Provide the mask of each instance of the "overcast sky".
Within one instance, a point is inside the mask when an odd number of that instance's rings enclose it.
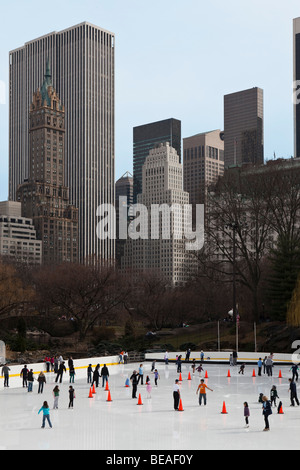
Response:
[[[84,21],[90,22],[116,34],[116,180],[127,170],[132,171],[132,128],[137,125],[173,117],[182,121],[182,136],[187,137],[194,134],[223,127],[223,98],[225,94],[257,86],[264,89],[265,159],[271,159],[275,151],[277,157],[289,157],[293,154],[292,59],[292,20],[300,15],[300,0],[279,1],[275,0],[253,0],[246,2],[239,0],[153,0],[149,2],[138,0],[52,0],[47,2],[32,0],[12,0],[1,7],[0,54],[0,201],[8,198],[8,63],[9,51],[21,46],[26,42],[53,31],[59,31]],[[3,83],[6,87],[3,97]]]

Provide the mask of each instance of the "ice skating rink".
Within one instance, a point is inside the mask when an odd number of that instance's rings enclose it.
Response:
[[[300,450],[300,407],[290,407],[289,390],[290,367],[274,367],[273,377],[264,376],[252,378],[253,366],[246,366],[244,377],[238,374],[239,367],[205,364],[202,379],[207,371],[208,377],[205,381],[214,392],[207,391],[207,406],[199,406],[196,391],[199,381],[199,373],[192,374],[191,365],[182,364],[182,382],[180,386],[183,411],[173,411],[173,386],[175,379],[179,377],[174,364],[156,363],[160,378],[156,388],[151,370],[151,363],[144,362],[144,378],[149,374],[152,385],[151,398],[147,396],[146,386],[139,384],[137,397],[140,393],[143,405],[138,405],[138,400],[131,398],[131,388],[125,388],[125,382],[134,369],[138,370],[138,364],[118,365],[109,367],[110,374],[109,387],[112,401],[107,402],[108,392],[103,389],[101,381],[93,398],[89,398],[90,385],[86,381],[86,371],[79,371],[76,376],[74,385],[76,396],[73,409],[68,409],[68,398],[69,378],[67,372],[60,387],[59,410],[53,410],[53,391],[55,378],[53,373],[47,374],[47,382],[43,395],[37,394],[37,383],[35,381],[32,394],[22,387],[20,378],[11,378],[11,388],[4,388],[2,379],[0,383],[0,450],[170,450]],[[270,418],[270,432],[263,432],[264,424],[261,406],[258,402],[259,393],[265,393],[269,398],[272,385],[276,385],[280,399],[283,403],[283,414],[277,414],[277,409],[273,408],[273,414]],[[42,415],[37,413],[44,401],[48,401],[51,411],[52,428],[41,429]],[[243,404],[246,400],[249,404],[251,416],[249,429],[245,429]],[[222,414],[224,401],[227,414]],[[226,378],[230,368],[231,378]],[[280,369],[282,373],[282,379],[278,378]],[[192,380],[187,380],[190,371]],[[20,387],[15,388],[16,380]]]

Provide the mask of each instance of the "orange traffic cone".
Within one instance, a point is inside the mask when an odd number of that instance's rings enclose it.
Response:
[[[226,408],[225,402],[223,402],[223,408],[221,414],[228,414]]]
[[[284,414],[283,410],[283,406],[281,404],[280,410],[279,408],[278,414]]]
[[[141,397],[141,394],[139,394],[138,403],[138,405],[143,405]]]
[[[112,401],[110,391],[108,391],[108,393],[107,402],[111,402]]]
[[[227,377],[230,378],[231,377],[230,370],[228,370],[228,374]]]
[[[109,387],[108,382],[107,380],[106,383],[105,391],[109,391]]]
[[[180,399],[178,411],[185,411],[183,409],[182,400]]]
[[[253,368],[253,372],[252,377],[256,377],[255,370]]]
[[[279,377],[277,378],[282,378],[282,373],[280,369],[279,373]]]
[[[206,370],[205,377],[206,378],[208,378],[208,372]]]
[[[96,384],[93,384],[92,391],[93,394],[96,394],[95,385]]]
[[[179,377],[179,381],[182,381],[182,374],[180,373]]]
[[[188,380],[191,380],[191,375],[189,371]]]
[[[93,398],[92,388],[90,387],[89,397],[87,398]]]

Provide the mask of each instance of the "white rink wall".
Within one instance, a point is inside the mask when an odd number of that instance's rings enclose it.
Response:
[[[101,367],[105,364],[108,366],[110,375],[116,374],[118,369],[119,356],[107,356],[105,357],[99,357],[83,359],[73,360],[74,365],[75,369],[76,378],[81,379],[85,379],[87,376],[87,369],[90,363],[94,369],[98,363]],[[20,375],[22,368],[26,365],[29,370],[32,369],[36,380],[40,372],[44,372],[47,380],[47,376],[51,375],[55,375],[55,373],[46,373],[46,363],[38,363],[34,364],[26,363],[18,365],[13,365],[7,364],[10,369],[9,376],[9,384],[10,388],[15,388],[22,387],[22,379]],[[67,372],[64,372],[64,377],[69,377],[68,358],[63,358]],[[2,375],[2,365],[0,368],[0,377],[2,383],[4,379]],[[2,385],[0,382],[0,386]]]
[[[237,359],[238,363],[244,362],[247,363],[257,363],[260,357],[262,360],[271,353],[273,353],[273,361],[275,365],[277,363],[290,365],[293,361],[293,354],[285,354],[275,353],[271,350],[269,353],[263,352],[258,352],[254,353],[248,352],[238,352],[238,357]],[[231,352],[222,352],[204,351],[204,361],[218,362],[223,363],[228,363],[229,365],[229,360]],[[144,356],[146,360],[164,360],[165,353],[148,353]],[[182,351],[180,352],[169,352],[168,355],[170,361],[176,360],[176,355],[182,355],[182,360],[185,360],[186,351]],[[200,351],[192,351],[190,355],[190,363],[194,358],[196,361],[200,361],[201,353]]]

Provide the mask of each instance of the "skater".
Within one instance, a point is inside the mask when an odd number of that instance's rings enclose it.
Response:
[[[53,409],[58,409],[58,403],[60,392],[59,386],[57,385],[56,385],[53,390],[54,402]]]
[[[266,369],[267,371],[266,365],[267,357],[266,355],[263,361],[263,370],[264,376],[266,373]]]
[[[201,381],[197,389],[196,394],[200,393],[199,394],[199,404],[201,407],[202,401],[203,400],[204,402],[205,407],[207,403],[206,389],[207,389],[213,392],[213,390],[208,387],[204,382],[204,379],[201,379]]]
[[[141,380],[141,385],[143,385],[143,374],[144,376],[143,368],[143,364],[140,364],[139,368],[138,379],[138,384]]]
[[[204,370],[201,363],[196,369],[199,374],[200,378],[201,376],[201,372]]]
[[[181,373],[182,359],[181,360],[182,356],[180,355],[177,360],[177,373]]]
[[[134,370],[132,375],[131,375],[130,379],[132,383],[132,398],[138,398],[136,397],[137,391],[138,379],[138,375],[136,371]]]
[[[166,351],[164,357],[165,365],[168,365],[169,358],[168,351]]]
[[[75,391],[73,387],[71,385],[69,388],[69,408],[73,408],[74,401],[75,395]]]
[[[44,384],[46,384],[46,378],[44,373],[42,372],[40,372],[40,373],[37,380],[39,385],[38,392],[39,393],[43,394]]]
[[[262,368],[263,364],[261,359],[260,357],[257,364],[258,366],[258,376],[259,376],[263,375],[261,374],[262,372]]]
[[[102,378],[102,387],[104,387],[104,383],[108,383],[109,371],[106,365],[104,365],[101,370],[101,374],[100,375]]]
[[[158,382],[157,384],[158,379],[160,379],[160,376],[156,368],[154,372],[155,385],[158,386]]]
[[[240,366],[239,374],[242,373],[240,374],[244,375],[245,365],[247,364],[243,364]]]
[[[269,377],[273,375],[273,361],[271,356],[269,356],[268,358],[267,356],[266,363],[266,370],[267,374]]]
[[[146,382],[146,385],[150,382],[150,378],[147,374],[146,380],[145,384]]]
[[[191,369],[192,367],[193,375],[194,375],[196,367],[196,363],[194,358],[192,361]]]
[[[186,352],[186,355],[185,360],[188,361],[190,360],[191,349],[189,347]]]
[[[236,366],[237,364],[238,355],[236,351],[233,351],[232,355],[233,357],[233,366]]]
[[[62,383],[63,377],[63,373],[66,372],[65,362],[64,364],[63,360],[60,364],[57,375],[55,380],[56,384],[60,378],[60,383]]]
[[[290,391],[290,396],[291,404],[290,406],[294,407],[295,405],[295,400],[298,406],[299,406],[299,401],[297,395],[297,390],[296,383],[291,379],[289,379],[290,385],[289,389]]]
[[[249,421],[250,413],[249,406],[247,402],[244,402],[244,410],[245,424],[245,428],[249,428]]]
[[[100,372],[99,373],[100,365],[101,364],[97,364],[97,365],[94,371],[93,376],[93,380],[92,385],[96,384],[96,388],[98,388],[99,384]]]
[[[148,378],[147,382],[146,383],[147,396],[149,398],[151,398],[151,395],[152,387],[150,379]]]
[[[203,350],[201,350],[200,355],[201,362],[205,361],[204,360],[205,355],[204,354]]]
[[[92,383],[92,376],[93,372],[92,368],[92,364],[89,364],[89,365],[87,369],[87,383]]]
[[[45,423],[47,419],[50,428],[52,428],[52,424],[50,418],[50,411],[49,406],[46,400],[43,404],[43,405],[39,411],[38,413],[39,415],[42,410],[43,412],[43,417],[42,428],[45,428]]]
[[[263,399],[263,414],[265,422],[265,429],[262,431],[268,431],[270,430],[269,421],[269,416],[273,414],[272,413],[271,403],[266,396],[263,396],[262,401]]]
[[[277,397],[279,400],[279,398],[276,386],[274,384],[274,387],[273,385],[270,393],[271,405],[272,407],[274,403],[275,408],[277,405],[276,406],[276,401]]]
[[[296,382],[298,382],[298,369],[299,371],[298,365],[295,364],[291,367],[290,372],[291,370],[293,374],[292,378],[292,382],[293,380],[294,382],[296,377]]]
[[[6,363],[4,366],[3,364],[2,371],[2,376],[4,376],[4,387],[9,387],[9,373],[10,369],[7,365]]]
[[[75,379],[75,370],[73,365],[71,365],[69,369],[69,374],[70,378],[69,382],[72,383],[74,383]]]
[[[31,370],[28,373],[28,392],[32,392],[33,388],[34,376],[33,369],[29,369]]]
[[[173,387],[174,408],[174,410],[178,410],[179,405],[180,395],[179,381],[177,378]]]
[[[27,388],[28,384],[27,383],[28,379],[28,375],[29,369],[28,371],[27,365],[24,365],[23,369],[21,370],[20,377],[24,378],[23,379],[23,388]]]
[[[151,372],[153,372],[156,366],[156,360],[153,360],[151,368]]]

